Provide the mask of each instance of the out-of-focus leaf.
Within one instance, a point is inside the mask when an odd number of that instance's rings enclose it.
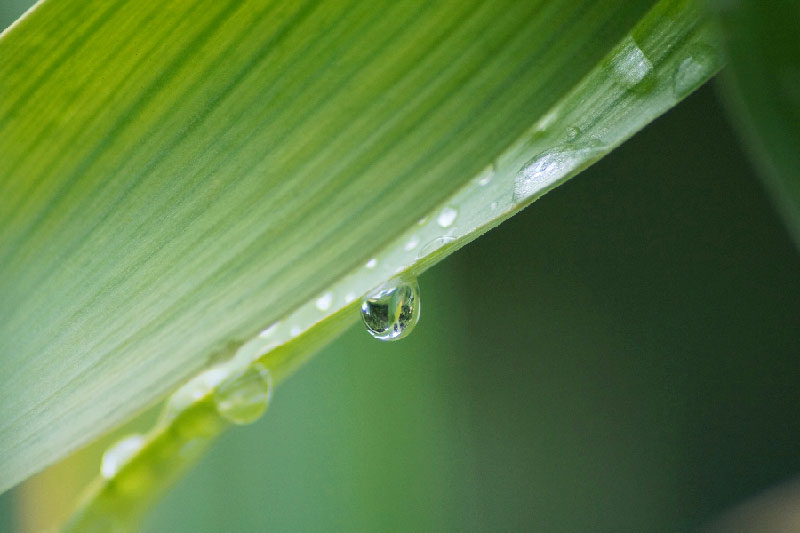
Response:
[[[727,74],[729,100],[737,120],[741,123],[745,141],[796,242],[800,245],[800,2],[793,0],[719,0],[717,4],[730,62]]]

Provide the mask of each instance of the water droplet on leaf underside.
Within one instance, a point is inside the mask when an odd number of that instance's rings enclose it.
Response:
[[[126,437],[113,444],[104,452],[101,462],[101,474],[104,478],[109,479],[113,478],[126,463],[137,454],[142,447],[144,442],[144,437],[138,434],[134,434]]]
[[[231,423],[239,425],[250,424],[259,418],[266,410],[270,402],[272,391],[272,382],[269,370],[261,364],[255,363],[220,384],[214,393],[214,400],[216,408],[220,415]]]
[[[401,279],[392,281],[369,294],[362,299],[361,310],[362,319],[368,332],[374,337],[380,340],[397,340],[406,336],[411,332],[419,319],[420,312],[419,288],[416,279]]]

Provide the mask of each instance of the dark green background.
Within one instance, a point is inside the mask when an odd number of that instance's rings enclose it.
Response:
[[[585,172],[421,277],[423,316],[416,333],[400,343],[379,343],[359,328],[352,329],[278,390],[269,413],[255,425],[230,431],[196,469],[163,499],[146,522],[146,531],[344,531],[407,530],[680,531],[697,529],[731,505],[800,473],[800,386],[800,260],[732,131],[711,84]],[[0,531],[13,530],[14,491],[0,497]]]

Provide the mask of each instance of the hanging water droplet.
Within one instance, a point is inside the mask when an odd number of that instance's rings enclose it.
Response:
[[[270,371],[261,364],[255,363],[247,368],[221,383],[214,393],[214,400],[217,410],[222,417],[234,424],[240,425],[252,423],[260,417],[268,407],[272,392],[272,383]]]
[[[640,48],[632,37],[627,36],[619,46],[617,51],[611,61],[611,68],[615,79],[620,83],[629,89],[635,87],[644,81],[647,76],[653,71],[653,66],[651,62]]]
[[[419,288],[416,279],[401,279],[393,280],[365,297],[362,301],[361,308],[361,315],[368,332],[374,337],[380,340],[397,340],[406,336],[411,332],[419,319],[420,311]]]
[[[682,98],[686,96],[695,89],[709,76],[714,72],[718,61],[717,52],[711,47],[707,45],[699,45],[691,49],[689,57],[685,58],[678,66],[673,77],[673,91],[676,98]]]
[[[125,437],[112,445],[104,452],[101,462],[101,474],[104,478],[109,479],[113,478],[125,464],[137,454],[144,444],[144,436],[136,434]]]
[[[440,213],[437,218],[437,222],[442,228],[450,227],[453,223],[457,217],[458,211],[451,207],[445,207]]]

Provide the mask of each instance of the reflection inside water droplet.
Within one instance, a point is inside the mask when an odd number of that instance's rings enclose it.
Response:
[[[420,312],[419,289],[416,279],[410,279],[406,278],[392,281],[369,294],[362,300],[361,309],[362,319],[368,332],[374,337],[380,340],[397,340],[406,336],[411,332],[419,319]]]
[[[214,393],[214,400],[216,408],[220,415],[231,423],[239,425],[252,423],[260,417],[268,407],[272,392],[272,384],[271,375],[268,369],[259,363],[255,363],[237,374],[221,383]]]
[[[144,436],[136,434],[125,437],[112,445],[104,452],[101,462],[101,474],[104,478],[109,479],[115,476],[124,465],[137,454],[144,444]]]

